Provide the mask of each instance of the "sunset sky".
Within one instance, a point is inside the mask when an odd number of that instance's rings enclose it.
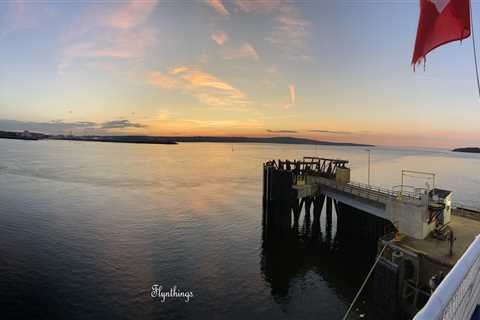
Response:
[[[0,2],[0,130],[33,130],[53,133],[104,134],[194,135],[294,136],[334,141],[356,142],[388,145],[441,147],[480,145],[480,100],[476,91],[471,39],[441,47],[427,57],[426,71],[422,67],[413,72],[410,62],[419,12],[418,1],[337,1],[235,0],[161,1],[64,2],[16,1]],[[480,6],[474,4],[475,31],[480,35]]]

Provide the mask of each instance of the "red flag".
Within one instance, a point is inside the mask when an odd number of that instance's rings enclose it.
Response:
[[[413,67],[422,60],[424,61],[427,54],[434,49],[442,45],[450,42],[467,38],[470,36],[470,5],[469,0],[420,0],[420,14],[412,63]]]

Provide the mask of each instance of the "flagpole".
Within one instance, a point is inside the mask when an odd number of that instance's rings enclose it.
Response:
[[[476,49],[475,38],[474,33],[473,14],[473,10],[472,1],[470,0],[470,17],[471,31],[473,46],[473,51],[475,66],[476,75],[477,87],[479,96],[480,98],[480,82],[479,75],[477,58]]]

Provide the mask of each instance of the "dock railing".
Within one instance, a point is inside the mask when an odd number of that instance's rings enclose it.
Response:
[[[352,194],[367,198],[372,200],[393,199],[401,199],[404,201],[408,201],[408,200],[416,202],[416,203],[421,200],[421,195],[416,193],[405,191],[402,192],[376,186],[351,181],[346,184],[339,184],[334,180],[326,178],[320,177],[315,177],[322,184],[335,189]]]
[[[476,307],[480,302],[480,235],[478,235],[469,247],[433,293],[427,303],[417,314],[413,320],[433,320],[446,319],[444,320],[455,319],[470,320],[474,312]]]

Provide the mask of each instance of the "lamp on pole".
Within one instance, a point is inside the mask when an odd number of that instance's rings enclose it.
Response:
[[[368,153],[368,184],[370,187],[370,180],[371,164],[371,149],[366,149],[366,150]]]

